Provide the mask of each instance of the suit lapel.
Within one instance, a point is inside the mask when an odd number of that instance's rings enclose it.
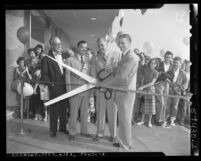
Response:
[[[52,60],[51,60],[53,64],[53,67],[54,65],[56,72],[57,70],[59,74],[60,73],[62,75],[60,68],[57,62],[56,62]],[[54,56],[52,51],[51,50],[49,55],[53,58],[56,59]]]
[[[121,64],[126,60],[129,55],[130,50],[128,50],[124,55],[122,58],[120,62]]]
[[[80,71],[81,71],[82,67],[82,65],[78,57],[79,56],[74,56],[74,57],[73,61],[74,59],[73,63],[73,67],[74,67]]]

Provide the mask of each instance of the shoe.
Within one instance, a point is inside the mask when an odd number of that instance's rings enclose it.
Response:
[[[121,146],[119,145],[121,144],[116,142],[112,144],[114,147],[120,148]]]
[[[117,138],[115,137],[110,137],[110,141],[114,143],[115,142],[117,141]]]
[[[175,123],[173,121],[171,124],[170,122],[170,126],[175,126]]]
[[[182,122],[177,123],[181,126],[184,126],[184,123]]]
[[[81,133],[80,135],[87,137],[91,137],[91,135],[87,133],[88,134],[85,134]]]
[[[137,124],[136,123],[133,119],[132,121],[132,124],[133,126]]]
[[[94,141],[98,141],[103,138],[101,137],[96,135],[92,140]]]
[[[35,115],[34,120],[38,120],[38,116],[36,116]]]
[[[43,120],[44,122],[48,122],[46,121],[48,120],[46,116]]]
[[[149,122],[148,127],[151,128],[152,126],[151,122],[150,124]]]
[[[166,124],[163,128],[170,128],[171,127],[170,124]]]
[[[61,132],[67,135],[70,133],[68,132],[70,131],[66,130],[59,129],[59,132]]]
[[[167,123],[165,122],[163,123],[162,123],[161,127],[165,128],[167,125]]]
[[[73,135],[69,135],[69,140],[72,140],[70,141],[75,140],[75,136]]]
[[[56,132],[50,132],[50,137],[54,138],[55,136],[56,138]]]
[[[38,120],[42,121],[43,120],[41,115],[39,115],[38,118]]]
[[[158,126],[162,126],[163,122],[161,121],[162,122],[155,121],[155,125]]]
[[[138,122],[137,125],[143,125],[145,123],[143,122]]]

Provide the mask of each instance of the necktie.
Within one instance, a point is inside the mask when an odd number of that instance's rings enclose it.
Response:
[[[84,62],[83,58],[84,60],[83,56],[81,56],[81,60],[82,68],[82,70],[84,66]]]
[[[123,59],[123,52],[121,55],[121,59]]]
[[[103,58],[104,62],[106,62],[106,55],[104,53]]]

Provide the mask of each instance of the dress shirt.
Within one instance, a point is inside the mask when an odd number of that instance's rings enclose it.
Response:
[[[175,83],[179,74],[179,69],[174,72],[174,76],[173,83]]]
[[[53,50],[53,53],[57,61],[63,63],[61,54],[55,53]],[[60,69],[62,74],[63,74],[63,66],[58,63]]]
[[[166,73],[169,69],[170,65],[171,64],[168,64],[164,63],[164,69]]]

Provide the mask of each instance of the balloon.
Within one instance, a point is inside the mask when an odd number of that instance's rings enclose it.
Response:
[[[186,35],[184,38],[183,36],[183,44],[187,46],[189,45],[189,39]]]
[[[25,27],[20,27],[17,31],[17,37],[20,42],[24,44],[27,42],[30,36],[30,34],[29,30]]]
[[[33,93],[33,87],[29,84],[25,82],[24,83],[23,92],[23,96],[31,96]],[[19,83],[17,87],[17,90],[20,95],[21,93],[21,83]]]
[[[144,15],[144,13],[148,10],[146,9],[139,9],[141,10],[141,14]]]
[[[163,49],[161,49],[160,52],[160,56],[163,58],[165,54],[165,50]]]
[[[145,54],[150,55],[152,53],[154,46],[154,44],[150,42],[145,42],[143,46],[143,52],[144,50]]]
[[[111,33],[110,32],[109,38],[108,36],[109,42],[113,43],[115,40],[115,36],[116,38],[115,34]]]

